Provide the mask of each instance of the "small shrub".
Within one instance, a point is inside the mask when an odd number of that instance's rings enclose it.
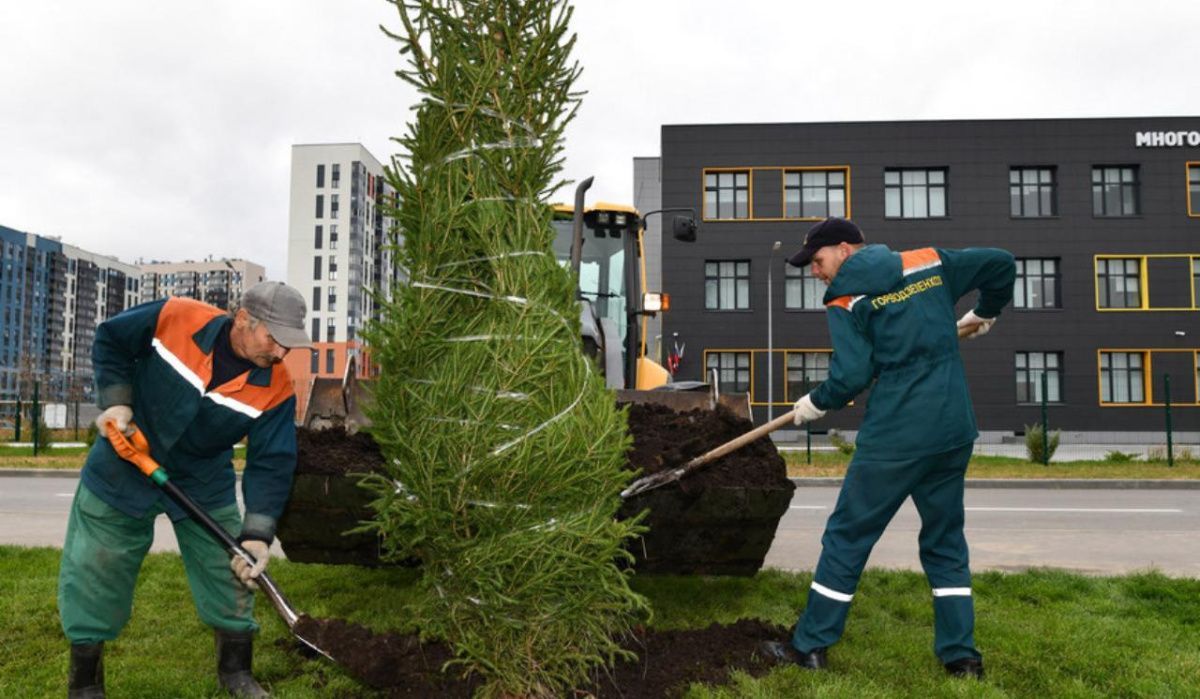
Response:
[[[840,453],[851,457],[855,451],[855,444],[846,440],[837,429],[831,429],[828,434],[829,439],[832,445],[837,448]]]
[[[1195,454],[1190,447],[1183,447],[1177,450],[1177,460],[1184,461],[1194,461],[1196,458]]]
[[[89,448],[93,446],[98,436],[99,431],[95,423],[90,423],[84,437],[84,442]]]
[[[1126,453],[1115,450],[1105,454],[1104,461],[1112,463],[1126,463],[1131,461],[1135,458],[1136,454],[1130,453]]]
[[[52,434],[50,429],[43,420],[39,420],[38,427],[35,435],[37,444],[39,450],[44,450],[50,448]]]
[[[1041,424],[1025,425],[1025,443],[1028,459],[1035,463],[1048,463],[1058,448],[1060,439],[1060,431],[1054,431],[1050,433],[1048,441],[1045,445],[1048,451],[1048,455],[1043,452],[1044,443],[1043,436],[1043,429]]]
[[[1154,446],[1148,448],[1146,457],[1147,461],[1158,461],[1167,462],[1167,451],[1165,446]]]

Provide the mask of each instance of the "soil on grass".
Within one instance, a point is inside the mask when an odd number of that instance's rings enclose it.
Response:
[[[626,468],[648,475],[680,466],[690,460],[753,429],[753,424],[722,407],[714,411],[698,410],[680,413],[663,406],[631,403],[628,422],[633,443],[627,454]],[[340,427],[316,431],[307,429],[297,429],[298,451],[297,473],[328,475],[382,471],[384,458],[376,442],[366,433],[349,434]],[[686,490],[713,487],[788,488],[786,465],[769,438],[764,437],[707,465],[685,477],[679,484]]]
[[[728,681],[731,671],[739,670],[756,677],[766,674],[774,666],[757,651],[761,641],[785,639],[786,629],[757,620],[741,620],[731,625],[712,625],[705,629],[662,631],[639,627],[622,645],[637,654],[637,660],[618,662],[614,668],[595,675],[592,687],[581,688],[586,694],[601,698],[644,699],[680,696],[690,683],[720,684]],[[333,657],[351,675],[391,697],[469,697],[481,684],[476,677],[463,678],[454,672],[442,673],[440,667],[454,656],[446,645],[439,643],[421,643],[416,634],[374,633],[362,626],[335,619],[316,619],[304,616],[298,621],[294,631]]]

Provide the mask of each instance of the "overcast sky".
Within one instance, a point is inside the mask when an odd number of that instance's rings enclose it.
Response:
[[[382,0],[105,0],[3,1],[0,5],[0,223],[126,260],[243,257],[265,265],[271,278],[284,279],[290,146],[295,143],[358,141],[387,163],[414,93],[392,75],[401,59],[377,26],[398,27],[394,8]],[[661,124],[806,121],[1196,115],[1200,112],[1200,3],[1155,1],[821,2],[678,0],[578,0],[575,24],[586,99],[566,142],[568,177],[596,176],[592,199],[632,200],[632,157],[658,155]]]

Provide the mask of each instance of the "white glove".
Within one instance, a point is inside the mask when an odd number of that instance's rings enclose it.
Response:
[[[106,429],[105,425],[110,421],[114,422],[118,430],[128,436],[134,432],[130,426],[133,416],[133,412],[131,407],[126,405],[113,405],[103,411],[97,418],[95,423],[103,437]]]
[[[793,416],[794,424],[798,426],[818,419],[824,416],[826,412],[815,407],[810,397],[811,394],[807,394],[794,403],[794,412]]]
[[[247,540],[240,545],[255,559],[256,563],[252,566],[236,554],[231,560],[231,568],[243,585],[252,590],[258,590],[258,584],[254,581],[266,568],[270,557],[269,546],[266,542],[258,540]]]
[[[976,315],[973,310],[963,315],[957,322],[957,328],[972,327],[976,328],[971,332],[962,337],[968,339],[974,339],[987,333],[996,321],[996,318],[982,318]]]

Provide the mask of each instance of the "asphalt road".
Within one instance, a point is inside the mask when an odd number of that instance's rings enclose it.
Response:
[[[973,570],[1021,571],[1032,567],[1056,567],[1086,574],[1115,575],[1153,568],[1171,576],[1200,577],[1200,490],[1076,489],[1013,489],[967,488],[966,493],[966,530]],[[790,570],[813,570],[820,553],[820,538],[839,491],[832,487],[800,487],[780,525],[765,565]],[[867,567],[920,570],[917,541],[921,519],[910,500],[902,506],[871,554]]]
[[[1088,574],[1120,574],[1153,568],[1173,576],[1200,577],[1200,490],[1105,490],[968,488],[966,494],[968,538],[973,570],[1022,570],[1032,567],[1057,567]],[[60,477],[0,477],[0,543],[30,546],[61,546],[77,479]],[[834,487],[800,487],[780,525],[766,565],[789,570],[811,570],[820,554],[820,537],[839,490]],[[910,501],[903,506],[872,553],[868,566],[920,570],[917,542],[920,520]],[[159,517],[153,551],[176,551],[175,536],[167,518]]]

